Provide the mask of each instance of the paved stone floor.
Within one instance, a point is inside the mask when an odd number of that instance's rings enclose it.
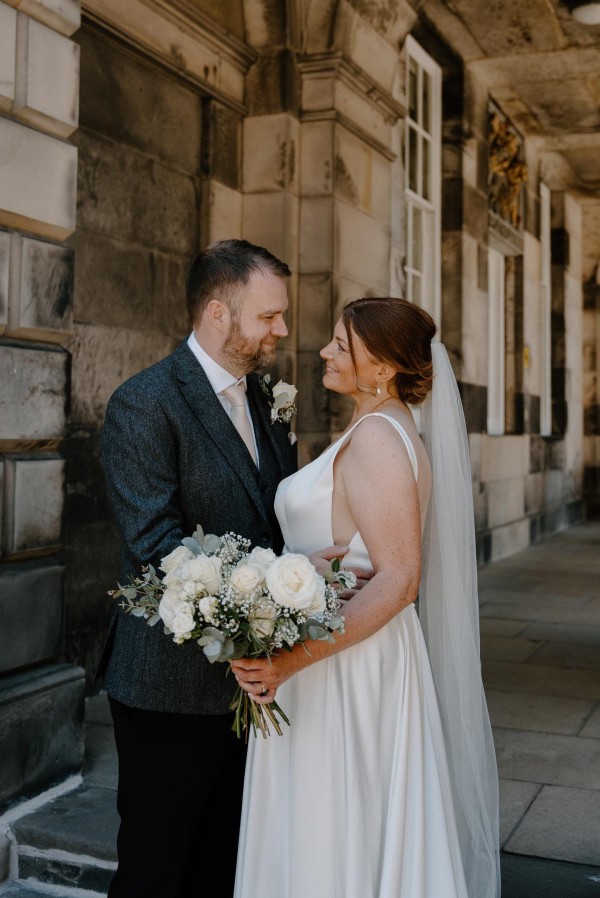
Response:
[[[483,671],[498,760],[501,794],[501,843],[506,853],[600,867],[600,523],[587,523],[550,538],[479,572]],[[600,869],[595,888],[600,896]]]
[[[600,522],[575,527],[479,571],[483,674],[494,733],[500,777],[503,898],[600,898]],[[85,779],[81,787],[15,825],[18,839],[41,848],[40,859],[52,848],[66,848],[97,860],[100,867],[83,870],[88,882],[105,882],[114,864],[117,821],[115,798],[117,768],[112,729],[106,697],[102,694],[87,700]],[[1,898],[27,898],[39,895],[34,884],[0,885]],[[35,876],[36,856],[29,861]]]

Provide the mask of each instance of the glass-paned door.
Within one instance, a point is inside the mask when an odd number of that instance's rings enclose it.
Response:
[[[441,229],[440,216],[441,176],[441,70],[435,61],[409,36],[406,43],[407,73],[407,104],[405,157],[406,211],[406,297],[431,313],[440,325],[440,297],[441,268],[440,251]]]

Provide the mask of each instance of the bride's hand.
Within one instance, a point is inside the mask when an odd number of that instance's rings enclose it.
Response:
[[[296,672],[305,665],[301,663],[302,659],[298,652],[293,651],[273,654],[270,659],[264,658],[244,658],[229,662],[239,686],[249,693],[258,704],[265,704],[274,701],[278,687]],[[301,654],[306,654],[303,649]]]
[[[349,546],[340,546],[334,545],[313,553],[309,557],[311,562],[321,576],[331,569],[331,562],[337,558],[342,560],[349,550]],[[357,578],[357,583],[355,588],[346,590],[340,594],[340,598],[345,600],[349,599],[367,584],[373,575],[373,571],[349,566],[344,566],[344,570],[352,571]]]
[[[349,546],[341,546],[333,545],[317,551],[309,555],[309,559],[320,575],[324,576],[326,572],[331,570],[331,562],[336,559],[342,560],[349,550]]]

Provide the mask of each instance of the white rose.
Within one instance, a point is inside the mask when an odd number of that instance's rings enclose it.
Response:
[[[205,620],[209,623],[215,623],[215,615],[218,608],[218,604],[217,599],[213,596],[205,596],[198,603],[199,610]]]
[[[258,564],[266,570],[277,557],[274,551],[269,548],[264,548],[257,546],[252,550],[247,559],[248,563]]]
[[[288,384],[280,380],[272,389],[273,403],[275,409],[279,409],[293,405],[297,392],[297,388],[293,385]]]
[[[175,568],[179,566],[189,559],[194,557],[192,552],[184,546],[180,545],[165,557],[161,559],[160,570],[167,574]]]
[[[230,583],[236,590],[244,596],[249,596],[263,585],[265,577],[265,570],[261,565],[254,563],[244,563],[238,565],[233,571],[230,577]]]
[[[196,598],[199,592],[203,592],[202,585],[193,580],[189,579],[190,580],[185,580],[178,584],[179,588],[179,595],[182,600],[190,600]]]
[[[163,594],[159,603],[158,612],[168,630],[173,630],[173,621],[176,613],[182,603],[178,593],[173,590],[167,589]]]
[[[264,602],[256,606],[256,607],[249,616],[250,633],[254,636],[260,639],[265,639],[273,634],[275,627],[275,622],[277,615],[275,607],[268,602]]]
[[[317,613],[325,609],[325,583],[307,557],[303,555],[290,553],[277,558],[270,566],[266,573],[267,588],[277,603],[294,610],[305,610],[311,613]]]
[[[200,589],[204,589],[209,593],[213,594],[217,592],[221,586],[222,582],[221,571],[222,559],[202,554],[194,557],[190,560],[186,561],[182,568],[181,576],[184,581],[193,581],[196,585],[196,592]]]
[[[173,632],[176,641],[188,639],[191,637],[191,633],[194,628],[195,624],[193,608],[189,603],[180,603],[174,615],[171,628]]]

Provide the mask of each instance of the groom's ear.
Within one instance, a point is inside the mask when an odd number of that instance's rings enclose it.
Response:
[[[221,333],[228,333],[231,321],[231,312],[227,305],[216,299],[212,299],[206,306],[205,314],[210,324]]]

